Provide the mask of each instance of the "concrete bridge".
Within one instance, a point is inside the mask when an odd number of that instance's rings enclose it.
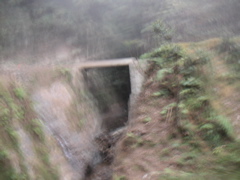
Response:
[[[130,106],[129,115],[130,120],[133,113],[131,111],[136,101],[137,96],[138,96],[141,91],[142,84],[144,79],[144,75],[145,69],[146,66],[144,62],[139,61],[134,58],[127,58],[123,59],[114,59],[108,60],[90,61],[82,62],[79,64],[78,65],[80,70],[95,68],[114,67],[123,66],[127,66],[129,67],[130,79],[131,87],[131,91],[129,103]]]
[[[79,64],[78,65],[80,69],[100,68],[109,67],[128,66],[129,68],[130,73],[131,91],[131,95],[136,95],[140,93],[143,80],[145,66],[137,60],[134,58],[126,58],[124,59],[116,59],[106,60],[92,61],[88,61],[82,62]]]
[[[124,59],[112,59],[106,60],[84,61],[79,64],[78,65],[82,68],[94,68],[109,67],[124,66],[128,66],[133,63],[137,63],[138,61],[134,58],[126,58]]]

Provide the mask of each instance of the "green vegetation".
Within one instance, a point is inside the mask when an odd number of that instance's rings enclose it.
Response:
[[[34,146],[37,157],[36,158],[38,162],[38,167],[35,167],[37,171],[35,172],[37,176],[42,177],[46,177],[43,179],[57,179],[56,173],[53,167],[52,168],[48,159],[48,154],[47,147],[45,147],[45,136],[42,130],[41,124],[39,120],[35,118],[36,116],[32,108],[26,92],[22,87],[18,87],[14,85],[7,86],[7,85],[0,84],[0,133],[1,137],[0,146],[0,164],[1,170],[0,174],[0,179],[19,180],[24,179],[31,179],[28,175],[27,169],[24,163],[26,157],[24,157],[22,150],[20,147],[20,137],[19,133],[15,127],[22,126],[34,141]],[[20,167],[20,172],[16,172],[16,165]]]
[[[127,180],[125,176],[114,176],[114,178],[112,179],[117,180]]]
[[[14,91],[16,97],[20,99],[24,99],[27,95],[25,91],[22,87],[17,87],[19,88],[15,88]]]
[[[69,60],[85,57],[89,59],[121,58],[126,57],[138,57],[143,53],[164,44],[159,48],[143,56],[143,58],[152,59],[150,67],[155,74],[154,79],[159,85],[157,90],[152,94],[153,98],[160,98],[169,100],[167,105],[159,110],[159,118],[172,124],[170,140],[179,139],[189,147],[190,151],[182,154],[176,164],[184,171],[177,171],[168,169],[158,178],[173,179],[211,179],[211,173],[218,179],[239,179],[239,145],[236,141],[233,128],[227,116],[220,115],[211,102],[212,98],[207,87],[211,87],[206,69],[210,56],[206,56],[204,52],[197,52],[191,55],[176,45],[167,44],[171,41],[181,41],[186,40],[194,41],[215,36],[239,34],[239,0],[232,0],[228,2],[220,0],[209,3],[196,0],[187,0],[183,2],[171,0],[65,0],[1,0],[0,5],[0,59],[15,61],[15,55],[19,55],[26,61],[36,61],[46,54],[57,54],[61,50],[65,55],[65,51],[70,54]],[[0,144],[0,179],[29,179],[20,144],[21,137],[16,127],[21,126],[33,142],[33,150],[36,156],[36,163],[33,168],[37,179],[58,179],[56,168],[51,166],[48,154],[48,150],[45,144],[46,138],[40,121],[33,111],[31,102],[25,89],[13,84],[6,86],[0,84],[0,133],[1,137]],[[124,80],[129,79],[128,69],[104,69],[96,75],[102,78],[102,82],[89,82],[93,79],[88,79],[89,92],[77,91],[83,103],[85,98],[92,90],[101,112],[106,113],[111,110],[113,104],[125,100],[119,104],[126,107],[129,96],[130,85]],[[227,63],[231,72],[222,74],[220,78],[230,83],[237,84],[240,78],[240,46],[238,42],[225,38],[216,50],[219,56],[225,57],[223,64]],[[128,133],[125,142],[129,146],[136,148],[148,145],[152,147],[158,143],[146,140],[137,133]],[[77,103],[72,105],[69,114],[78,120],[79,127],[83,126],[86,120],[83,115],[78,112],[79,108]],[[57,75],[69,82],[73,79],[69,69],[60,68]],[[145,116],[140,125],[148,125],[156,121],[149,116]],[[206,157],[210,157],[209,164],[212,172],[204,167],[208,162]],[[113,178],[119,180],[127,179],[124,175]],[[16,163],[19,167],[17,172],[13,167]],[[32,59],[27,59],[27,54],[31,55]],[[162,152],[165,156],[168,149]],[[176,32],[173,37],[173,28]],[[105,91],[110,89],[114,91]]]
[[[127,135],[127,139],[125,140],[126,146],[131,146],[129,147],[135,148],[143,145],[144,144],[144,140],[140,137],[142,136],[135,135],[134,133],[128,133]]]
[[[22,114],[21,109],[17,107],[11,96],[11,95],[5,87],[1,84],[0,85],[0,133],[1,137],[0,146],[0,164],[1,170],[0,174],[0,179],[7,179],[14,180],[19,178],[20,179],[25,179],[27,178],[26,169],[24,165],[23,164],[23,159],[19,145],[18,134],[15,130],[14,125],[14,121],[18,120],[18,117]],[[19,165],[21,168],[21,172],[17,173],[13,166],[13,159],[11,158],[11,154],[9,154],[9,149],[19,155],[19,160],[15,159],[14,161],[20,161]]]
[[[28,127],[32,129],[31,130],[35,133],[35,137],[36,136],[42,141],[44,141],[44,137],[45,139],[44,134],[44,133],[42,129],[42,125],[39,119],[33,119],[31,123],[31,127]]]
[[[152,119],[150,117],[146,117],[143,121],[143,123],[147,123],[151,121]]]
[[[8,180],[23,180],[27,179],[27,176],[23,173],[20,174],[16,172],[16,171],[12,166],[11,162],[9,158],[9,154],[4,150],[3,151],[1,147],[0,154],[0,179],[3,180],[7,179]]]
[[[153,66],[157,69],[156,80],[159,81],[160,91],[167,91],[171,95],[175,102],[168,105],[162,109],[161,114],[167,116],[171,110],[171,118],[175,127],[183,138],[188,141],[196,140],[197,143],[201,139],[208,142],[214,147],[220,145],[225,142],[225,136],[232,137],[233,134],[231,126],[227,123],[228,121],[217,116],[212,116],[213,109],[210,105],[208,95],[205,89],[206,76],[202,70],[202,66],[206,64],[210,59],[206,56],[200,54],[188,56],[179,46],[167,44],[143,56],[143,58],[151,58],[153,62]]]
[[[211,176],[211,179],[239,179],[240,175],[238,172],[239,168],[238,158],[239,154],[239,143],[235,142],[233,128],[228,118],[217,114],[210,102],[211,100],[210,95],[206,88],[209,82],[205,69],[210,57],[201,53],[189,55],[176,45],[167,44],[141,57],[151,59],[150,69],[155,72],[155,81],[159,83],[159,90],[152,95],[161,98],[169,98],[175,101],[160,110],[160,114],[166,118],[166,121],[172,122],[173,129],[172,132],[172,138],[181,138],[184,144],[188,145],[190,149],[188,149],[186,153],[182,153],[181,158],[177,161],[180,171],[168,169],[160,175],[159,179],[209,179]],[[237,45],[227,44],[230,42],[225,42],[218,47],[221,53],[231,50],[233,54],[229,54],[226,62],[232,62],[235,66],[238,55],[238,50],[236,50]],[[161,158],[172,152],[167,148],[161,152]],[[209,168],[206,170],[206,164],[209,164]]]
[[[176,170],[167,168],[159,177],[159,180],[191,180],[200,179],[198,180],[209,179],[223,180],[225,179],[238,180],[240,176],[239,171],[239,150],[240,146],[239,143],[231,143],[231,144],[220,146],[216,148],[210,153],[201,154],[197,152],[184,153],[178,161],[178,165],[187,168],[184,170]],[[192,166],[195,166],[195,170],[190,170]]]

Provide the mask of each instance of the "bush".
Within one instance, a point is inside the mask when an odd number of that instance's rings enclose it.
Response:
[[[230,122],[230,120],[223,116],[217,116],[217,120],[219,124],[221,127],[229,137],[233,137],[234,135],[233,127],[232,126]]]
[[[15,88],[14,91],[15,96],[20,99],[25,99],[27,95],[25,91],[22,87],[17,87],[19,88]]]
[[[182,56],[182,51],[180,47],[176,45],[172,45],[169,44],[162,46],[159,48],[155,50],[146,56],[148,56],[150,58],[159,58],[165,62],[170,62],[179,60]],[[160,62],[161,64],[161,61]]]
[[[233,131],[230,122],[225,118],[215,115],[211,118],[213,110],[210,103],[210,98],[206,92],[205,87],[205,83],[207,79],[202,68],[209,60],[210,56],[203,52],[199,51],[195,54],[190,56],[184,53],[182,49],[175,45],[168,44],[162,46],[154,51],[143,56],[146,58],[151,58],[154,63],[155,61],[156,74],[156,78],[159,82],[159,90],[152,95],[157,96],[162,96],[164,92],[168,92],[172,95],[171,97],[176,101],[166,106],[160,110],[160,114],[166,116],[170,109],[171,113],[171,118],[176,129],[182,135],[183,139],[189,142],[193,142],[198,145],[197,148],[204,147],[207,143],[211,148],[219,146],[233,139]]]

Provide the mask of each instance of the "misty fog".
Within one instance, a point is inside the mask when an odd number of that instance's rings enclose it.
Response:
[[[162,39],[158,38],[152,27],[155,22],[160,20],[163,25],[162,30],[169,32],[168,36],[171,41],[197,41],[215,37],[230,37],[234,35],[239,35],[240,25],[239,19],[240,15],[240,5],[239,0],[214,0],[210,1],[206,0],[1,0],[0,5],[0,57],[2,61],[15,60],[31,62],[41,61],[41,56],[65,50],[72,58],[103,59],[109,58],[138,57],[143,53],[150,50],[162,43]],[[20,59],[15,56],[20,54],[22,55]]]

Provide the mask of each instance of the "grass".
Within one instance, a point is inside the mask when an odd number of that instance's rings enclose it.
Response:
[[[39,119],[32,119],[32,122],[30,127],[28,128],[32,128],[31,129],[35,134],[38,138],[40,140],[43,142],[44,142],[45,138],[44,131],[43,133],[42,127],[43,129],[42,124]]]
[[[198,152],[194,153],[193,152],[187,153],[183,153],[181,157],[178,161],[178,164],[185,168],[183,169],[172,169],[168,168],[164,170],[159,177],[159,180],[193,180],[197,179],[202,180],[206,179],[213,180],[211,179],[218,180],[223,180],[227,179],[236,180],[240,179],[239,167],[240,163],[239,155],[240,153],[240,143],[236,142],[214,148],[212,152],[210,152],[203,154],[199,154]]]
[[[165,171],[159,171],[159,180],[175,179],[176,180],[197,180],[210,179],[222,180],[227,179],[236,180],[240,179],[240,155],[240,147],[239,143],[236,139],[238,130],[238,124],[236,118],[240,111],[233,110],[239,105],[239,100],[240,95],[237,87],[239,87],[238,75],[232,65],[236,66],[236,62],[232,64],[225,58],[234,58],[238,51],[234,50],[235,55],[229,57],[229,50],[225,47],[218,48],[222,43],[221,39],[214,39],[198,43],[183,43],[180,45],[183,49],[169,46],[161,47],[141,57],[148,59],[152,59],[149,70],[146,74],[153,79],[154,87],[155,88],[151,98],[162,103],[168,99],[176,103],[167,105],[167,102],[163,108],[158,108],[159,115],[168,117],[170,113],[171,121],[167,121],[169,118],[157,123],[170,122],[171,127],[165,130],[170,132],[169,138],[167,143],[153,148],[158,148],[159,152],[156,159],[160,160],[162,164],[159,168],[171,166],[173,168],[166,168]],[[138,146],[136,152],[145,151],[146,147]],[[151,136],[151,129],[143,129],[147,136]],[[180,140],[175,149],[171,146],[175,140]],[[239,45],[240,38],[232,40]],[[144,113],[144,117],[148,117],[148,114]],[[145,173],[150,173],[154,168]],[[152,121],[151,127],[155,126]],[[136,137],[134,143],[138,142]],[[155,106],[161,106],[156,103]],[[233,122],[236,125],[232,126]]]
[[[43,179],[57,179],[57,174],[53,167],[51,167],[49,160],[47,148],[45,144],[45,138],[40,121],[36,117],[31,105],[31,101],[29,99],[25,90],[21,87],[11,84],[7,86],[0,83],[0,133],[1,137],[0,146],[0,165],[2,170],[0,178],[4,179],[15,180],[30,179],[28,174],[27,169],[24,163],[26,159],[25,158],[19,143],[20,143],[20,137],[16,127],[21,126],[27,134],[31,137],[36,154],[34,158],[37,163],[32,164],[35,170],[35,175],[41,177],[47,177]],[[16,172],[13,162],[17,164],[20,168],[20,172]],[[12,160],[13,153],[17,156]],[[38,149],[39,147],[40,151]]]
[[[26,98],[27,95],[25,90],[21,87],[18,87],[13,90],[16,97],[20,99],[22,99]]]
[[[119,175],[114,175],[113,179],[116,180],[127,180],[127,178],[125,176],[121,175],[117,176]]]
[[[125,143],[127,144],[131,147],[134,148],[139,147],[143,145],[144,145],[144,141],[141,137],[141,136],[136,135],[133,133],[127,133],[127,138],[126,136]]]
[[[13,98],[8,90],[4,85],[0,83],[0,133],[1,137],[0,146],[0,160],[1,172],[0,179],[8,179],[12,180],[17,179],[27,179],[28,177],[25,165],[22,163],[24,162],[22,153],[19,146],[19,136],[17,132],[14,127],[14,122],[12,121],[18,120],[22,113],[15,103]],[[12,161],[18,162],[18,164],[20,168],[20,172],[16,172],[16,171],[12,165]],[[13,160],[9,152],[13,152],[17,154],[18,157]]]
[[[207,152],[213,148],[216,152],[216,148],[226,145],[227,148],[229,143],[235,144],[233,128],[229,119],[220,114],[213,114],[215,111],[211,104],[212,98],[207,88],[212,81],[208,80],[213,74],[206,70],[210,66],[208,66],[211,56],[206,56],[207,53],[199,51],[194,57],[194,51],[189,51],[192,55],[187,57],[180,48],[165,46],[145,55],[144,57],[153,58],[160,70],[158,70],[157,79],[160,84],[160,89],[153,96],[161,98],[163,89],[166,87],[172,92],[175,90],[177,96],[172,96],[176,98],[175,102],[163,108],[160,112],[163,115],[167,115],[170,107],[180,112],[175,115],[179,121],[179,126],[175,126],[175,128],[179,128],[184,138],[183,139],[188,145],[199,152],[207,146],[209,147]],[[204,154],[195,153],[194,149],[182,155],[182,156],[177,162],[178,166],[186,168],[186,167],[190,167],[189,172],[184,171],[180,172],[176,172],[173,170],[169,170],[159,177],[159,179],[209,179],[212,175],[214,180],[222,177],[215,173],[223,169],[226,173],[232,168],[238,169],[238,165],[234,160],[238,161],[234,154],[231,154],[229,148],[226,154],[216,157],[212,155],[207,156]],[[170,155],[169,148],[162,149],[161,158]],[[210,170],[203,168],[208,164],[207,157],[211,157],[212,158]],[[210,43],[212,48],[221,43],[215,39],[214,41]],[[172,76],[176,79],[180,79],[180,88],[176,89],[178,86],[176,81],[171,81]],[[238,178],[237,172],[229,177]],[[225,51],[226,47],[220,47],[221,51]],[[173,83],[165,87],[162,85],[167,83]],[[179,68],[181,76],[179,77],[179,72],[175,68]],[[202,159],[201,161],[197,160],[199,155]],[[229,167],[223,164],[231,164]],[[204,47],[205,42],[201,44]],[[185,48],[188,45],[184,44]]]
[[[143,119],[143,123],[150,123],[148,122],[152,121],[151,117],[147,117]]]

